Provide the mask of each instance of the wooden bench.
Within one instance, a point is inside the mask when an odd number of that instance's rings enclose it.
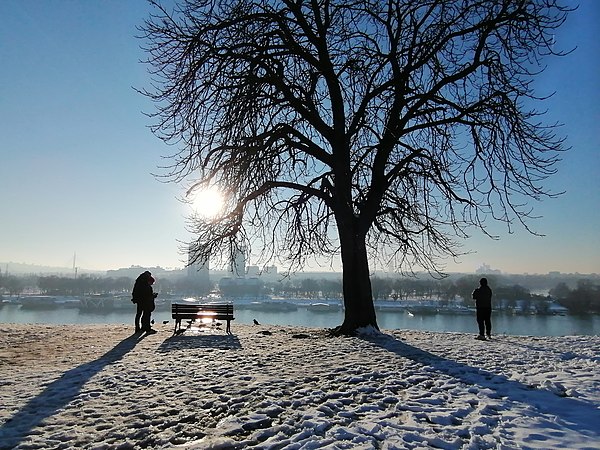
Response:
[[[208,303],[204,304],[184,304],[172,303],[172,317],[175,321],[174,334],[182,333],[181,328],[181,320],[188,320],[193,321],[203,319],[226,320],[227,322],[226,332],[231,334],[230,322],[234,320],[233,311],[233,304],[229,303],[225,304]]]

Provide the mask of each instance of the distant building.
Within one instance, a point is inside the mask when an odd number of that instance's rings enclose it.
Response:
[[[268,266],[264,268],[263,273],[263,275],[271,276],[272,277],[276,277],[278,273],[278,269],[276,266],[272,265],[273,266]]]
[[[278,270],[276,266],[266,266],[261,269],[258,265],[247,265],[245,272],[247,278],[275,279],[278,273]]]
[[[201,260],[200,259],[194,262],[193,247],[194,246],[190,245],[188,253],[188,261],[187,274],[189,278],[199,283],[206,284],[210,281],[209,268],[209,259]]]
[[[494,269],[493,269],[488,265],[484,263],[475,272],[476,274],[487,275],[497,274],[498,275],[502,273],[500,270]]]
[[[149,271],[152,273],[155,278],[163,276],[167,271],[160,267],[145,267],[133,265],[128,268],[121,268],[113,270],[109,270],[106,272],[106,276],[114,278],[125,277],[136,279],[142,272]]]
[[[261,276],[261,272],[259,267],[255,265],[249,265],[246,270],[246,273],[248,277],[259,277]]]
[[[246,259],[245,248],[238,248],[232,258],[230,266],[230,276],[234,278],[245,278],[246,274]]]

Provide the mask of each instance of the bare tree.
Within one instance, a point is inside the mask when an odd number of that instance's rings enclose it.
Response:
[[[153,133],[177,148],[166,169],[170,180],[189,183],[190,191],[216,185],[227,191],[227,206],[218,217],[192,220],[195,256],[199,259],[234,251],[235,246],[261,247],[264,262],[282,253],[296,269],[317,255],[342,255],[345,318],[336,333],[351,333],[361,326],[377,326],[369,275],[369,258],[382,258],[402,269],[423,268],[431,272],[443,269],[443,258],[459,255],[458,241],[473,227],[487,231],[488,220],[526,224],[531,212],[527,201],[551,195],[541,184],[553,171],[563,144],[551,128],[540,123],[531,82],[543,68],[542,58],[555,53],[552,33],[564,22],[568,10],[552,0],[185,0],[171,11],[154,2],[157,11],[141,27],[154,83],[142,92],[155,101]]]

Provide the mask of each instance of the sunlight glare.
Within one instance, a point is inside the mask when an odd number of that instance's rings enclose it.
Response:
[[[209,188],[196,192],[192,194],[193,197],[192,204],[194,211],[199,215],[206,218],[213,218],[220,212],[223,206],[223,195],[215,188]]]

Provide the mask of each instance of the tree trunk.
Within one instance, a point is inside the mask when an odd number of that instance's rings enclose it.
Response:
[[[343,293],[345,310],[344,323],[332,331],[334,335],[352,335],[358,328],[370,326],[378,329],[373,301],[367,254],[365,242],[366,238],[364,233],[357,233],[353,230],[339,229],[341,244],[341,252],[343,271]]]

